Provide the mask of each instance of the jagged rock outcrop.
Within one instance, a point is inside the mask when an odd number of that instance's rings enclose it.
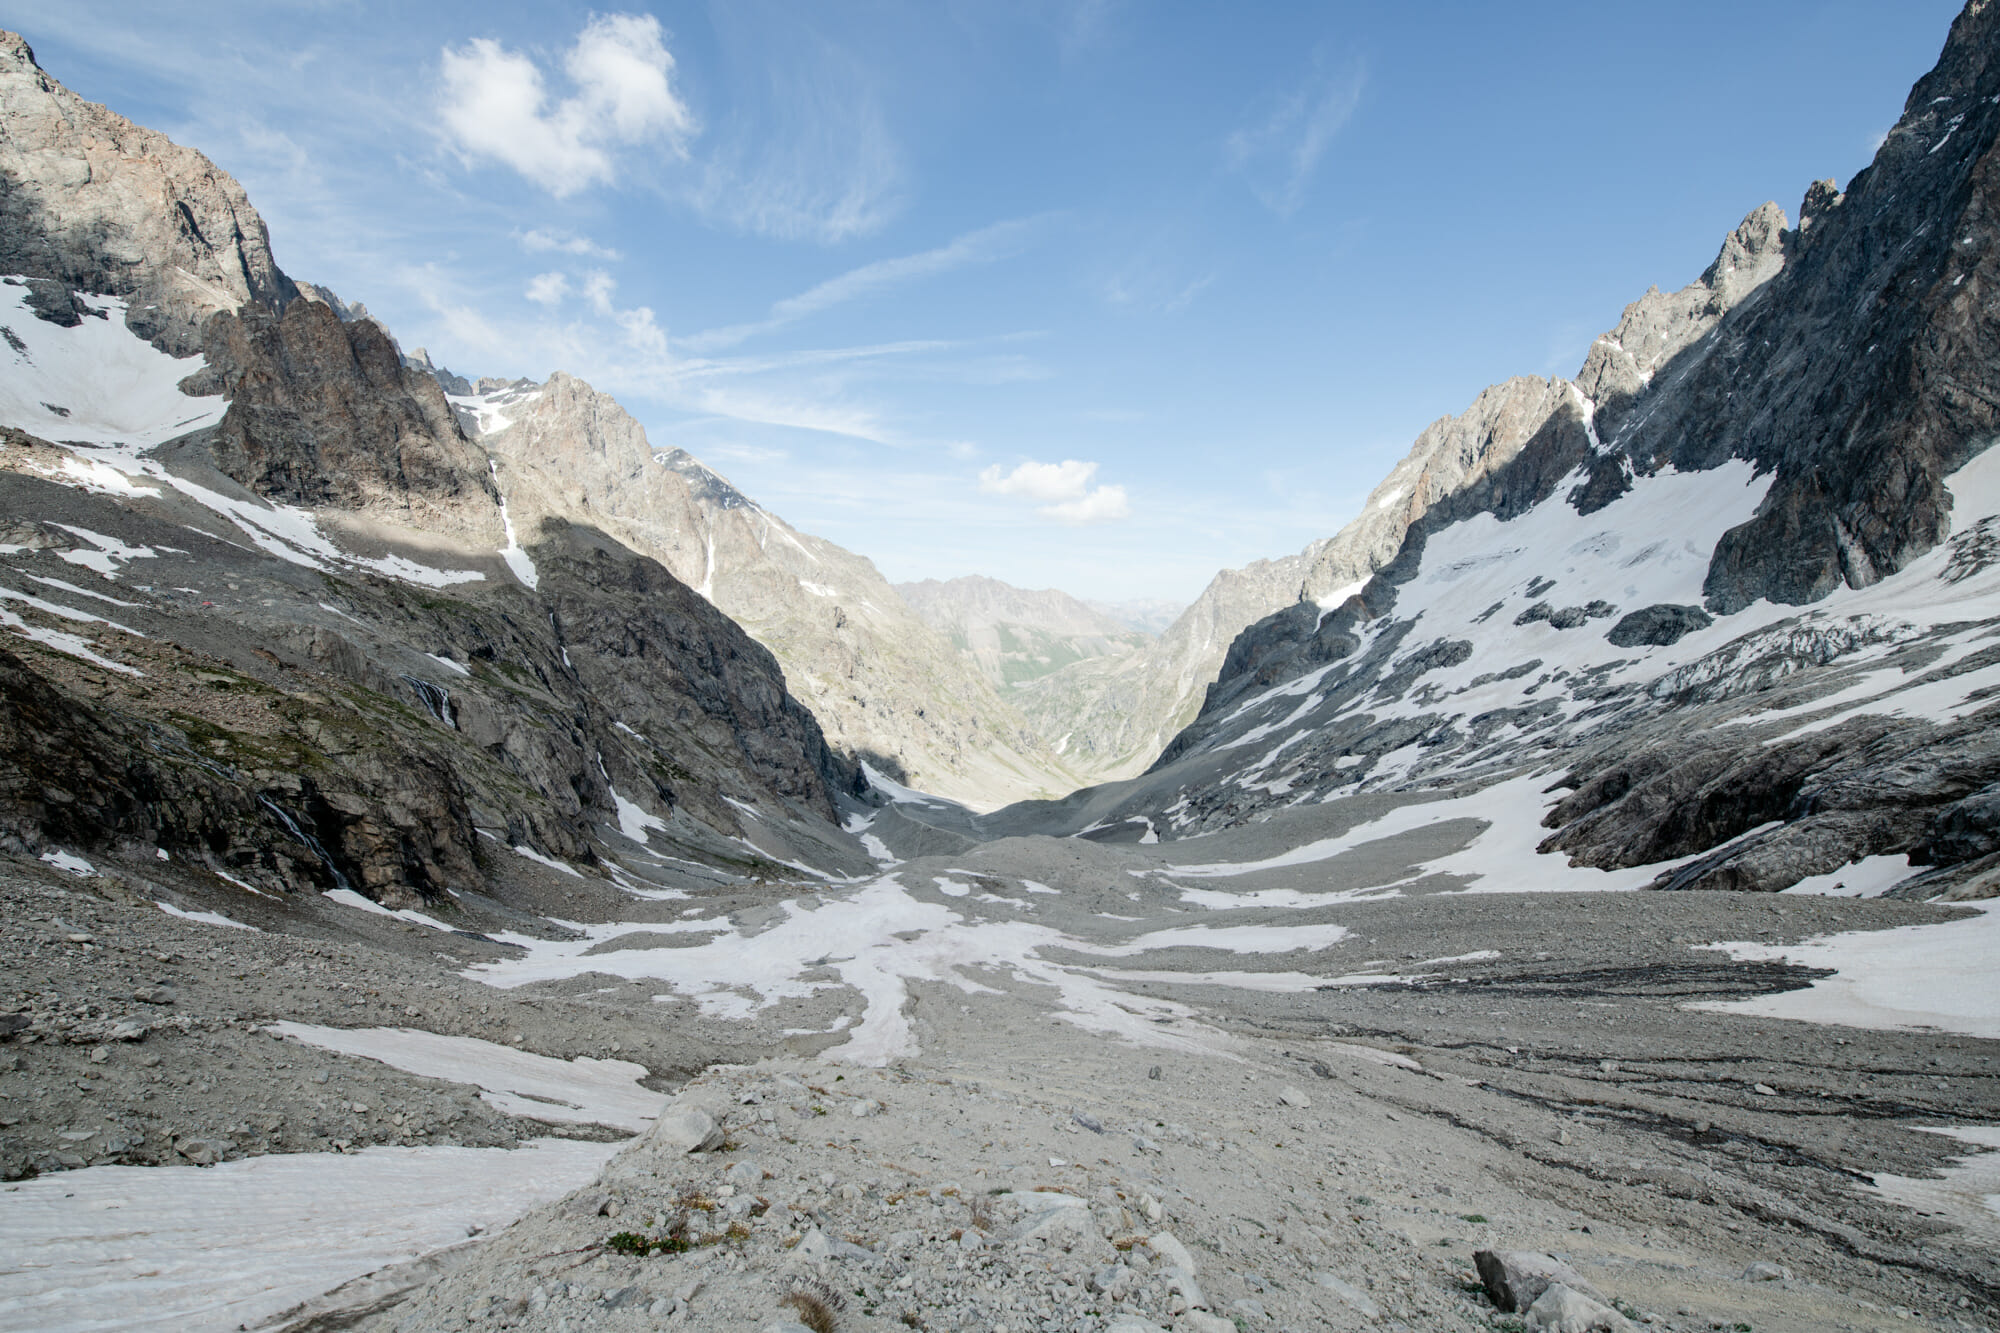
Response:
[[[494,386],[506,402],[464,399],[466,419],[483,423],[517,531],[531,532],[545,515],[594,525],[656,559],[734,619],[782,661],[790,686],[813,710],[835,746],[925,790],[978,804],[1071,788],[1077,781],[991,685],[908,607],[867,559],[790,527],[683,450],[655,453],[642,428],[617,402],[576,378],[559,372],[537,389]]]
[[[1626,308],[1617,327],[1594,342],[1575,381],[1526,375],[1486,389],[1463,414],[1433,423],[1370,496],[1360,515],[1337,534],[1309,550],[1310,563],[1301,596],[1330,609],[1394,559],[1411,528],[1441,506],[1433,527],[1485,510],[1509,516],[1540,500],[1579,466],[1591,472],[1579,508],[1601,507],[1628,486],[1631,467],[1614,454],[1618,433],[1641,402],[1672,392],[1674,381],[1690,373],[1680,362],[1734,309],[1757,295],[1784,265],[1785,216],[1773,203],[1756,208],[1724,241],[1715,260],[1696,281],[1669,295],[1655,288]],[[1658,377],[1672,363],[1667,381]]]
[[[503,541],[501,515],[485,452],[467,438],[437,381],[429,373],[405,366],[391,336],[370,318],[342,321],[330,303],[298,299],[278,315],[254,308],[215,314],[204,327],[205,368],[183,383],[189,393],[222,393],[231,404],[208,444],[217,468],[259,494],[282,503],[354,511],[425,532],[460,537],[490,549]]]
[[[1918,83],[1875,159],[1840,192],[1824,181],[1810,190],[1784,267],[1756,308],[1734,323],[1725,346],[1690,371],[1683,386],[1618,441],[1641,468],[1710,466],[1724,457],[1748,458],[1776,475],[1760,513],[1719,542],[1705,589],[1710,610],[1733,611],[1761,598],[1788,604],[1810,603],[1841,586],[1866,587],[1937,545],[1950,527],[1942,480],[2000,433],[2000,314],[1992,298],[2000,279],[2000,160],[1993,151],[2000,115],[2000,8],[1974,0],[1955,22],[1938,65]]]
[[[272,257],[266,227],[237,182],[203,156],[69,91],[40,70],[26,41],[16,33],[0,33],[0,272],[48,280],[48,313],[69,324],[77,317],[67,307],[69,290],[127,297],[127,326],[178,357],[202,350],[201,326],[209,315],[250,305],[276,313],[298,293]]]

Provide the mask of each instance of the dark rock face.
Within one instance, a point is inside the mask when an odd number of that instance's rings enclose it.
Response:
[[[681,813],[712,830],[739,826],[724,795],[825,826],[836,820],[833,792],[854,787],[855,770],[833,753],[768,652],[658,565],[591,531],[551,524],[534,547],[541,574],[537,591],[501,584],[447,596],[382,579],[347,580],[254,556],[165,522],[137,524],[107,510],[90,521],[185,550],[175,581],[253,580],[260,593],[225,616],[193,615],[134,590],[124,617],[145,627],[131,680],[43,650],[0,647],[0,841],[14,850],[160,848],[277,892],[345,887],[398,906],[484,883],[491,837],[585,866],[623,800],[665,824]],[[0,471],[0,503],[48,512],[61,489]]]
[[[1917,863],[1949,865],[1976,860],[2000,851],[2000,784],[1991,784],[1945,808],[1934,818],[1927,839],[1911,854]]]
[[[497,498],[484,452],[466,438],[436,379],[424,370],[405,366],[389,334],[369,318],[344,323],[326,303],[299,299],[279,314],[254,309],[216,314],[203,331],[208,366],[186,386],[196,393],[224,393],[231,404],[210,445],[218,469],[262,495],[289,504],[366,511],[430,530],[467,535],[496,547],[502,538]]]
[[[1621,617],[1605,635],[1608,640],[1618,647],[1653,646],[1671,646],[1692,631],[1706,628],[1713,624],[1713,618],[1700,608],[1686,605],[1662,603],[1643,608]]]
[[[70,289],[129,297],[128,326],[178,356],[201,350],[201,324],[211,313],[251,305],[276,311],[297,294],[272,257],[265,225],[236,181],[200,154],[77,96],[40,71],[26,42],[17,33],[0,34],[0,272],[50,280],[65,300]],[[60,299],[46,314],[68,323]]]
[[[1725,345],[1692,374],[1686,386],[1619,441],[1641,466],[1705,467],[1729,457],[1749,458],[1777,475],[1759,514],[1718,543],[1705,588],[1709,609],[1730,613],[1761,597],[1788,604],[1811,603],[1842,584],[1864,588],[1938,544],[1948,527],[1943,478],[1985,447],[2000,428],[2000,316],[1991,297],[2000,279],[2000,161],[1993,152],[2000,116],[2000,7],[1974,0],[1956,21],[1937,67],[1913,87],[1904,114],[1871,164],[1841,194],[1824,181],[1810,191],[1784,268],[1756,304],[1730,323]]]

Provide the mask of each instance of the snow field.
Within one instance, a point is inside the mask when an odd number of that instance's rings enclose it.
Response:
[[[513,1150],[446,1147],[373,1147],[351,1155],[332,1153],[269,1155],[224,1162],[210,1168],[98,1166],[0,1187],[0,1330],[41,1333],[152,1329],[191,1333],[251,1326],[352,1278],[463,1241],[475,1231],[491,1231],[587,1182],[623,1144],[546,1139]]]

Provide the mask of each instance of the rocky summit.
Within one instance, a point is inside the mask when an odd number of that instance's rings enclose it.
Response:
[[[573,373],[514,379],[453,373],[326,288],[286,276],[242,187],[202,155],[69,92],[15,34],[0,35],[0,1242],[0,1329],[726,1330],[1260,1333],[1264,1330],[1984,1330],[2000,1319],[2000,983],[2000,423],[1999,5],[1971,0],[1865,171],[1750,210],[1687,285],[1634,300],[1568,377],[1510,378],[1424,430],[1350,523],[1301,550],[1223,572],[1177,617],[974,577],[891,585],[868,558],[794,527]]]

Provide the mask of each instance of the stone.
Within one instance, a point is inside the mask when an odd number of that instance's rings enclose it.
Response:
[[[1171,1231],[1160,1231],[1147,1238],[1144,1245],[1156,1260],[1166,1263],[1170,1267],[1192,1275],[1197,1272],[1196,1261],[1185,1245],[1176,1238]]]
[[[185,1139],[175,1145],[176,1151],[190,1162],[197,1166],[211,1166],[222,1160],[226,1152],[226,1145],[214,1140],[200,1139]]]
[[[1540,1252],[1483,1250],[1475,1251],[1474,1262],[1490,1299],[1502,1312],[1515,1313],[1525,1311],[1549,1286],[1559,1283],[1598,1302],[1605,1298],[1600,1292],[1566,1263]]]
[[[877,1257],[874,1252],[858,1245],[826,1235],[816,1224],[806,1232],[793,1252],[801,1258],[817,1260],[871,1260]]]
[[[1525,1326],[1532,1333],[1635,1333],[1634,1326],[1622,1315],[1608,1305],[1560,1283],[1548,1286],[1526,1311]]]
[[[868,1118],[880,1115],[884,1108],[881,1102],[871,1099],[860,1099],[851,1104],[850,1111],[855,1118]]]
[[[0,37],[0,104],[7,128],[0,140],[0,174],[9,184],[0,201],[0,272],[46,280],[35,294],[43,316],[68,325],[77,321],[69,290],[128,297],[127,327],[180,357],[199,350],[201,325],[212,314],[249,304],[274,309],[295,298],[298,290],[272,259],[266,226],[237,182],[201,154],[78,96],[41,72],[26,41],[9,32]]]
[[[1234,1320],[1196,1310],[1189,1310],[1176,1321],[1176,1333],[1184,1330],[1188,1333],[1240,1333]]]
[[[1782,1265],[1769,1261],[1756,1261],[1749,1265],[1742,1275],[1743,1280],[1754,1282],[1787,1282],[1792,1280],[1792,1273],[1790,1269]]]
[[[1286,1085],[1278,1095],[1278,1099],[1281,1104],[1298,1109],[1309,1109],[1311,1105],[1310,1098],[1301,1090],[1294,1086]]]
[[[1104,1326],[1104,1333],[1168,1333],[1164,1328],[1142,1317],[1128,1312],[1114,1315]]]
[[[738,1161],[732,1165],[725,1174],[725,1180],[730,1184],[739,1188],[751,1188],[760,1183],[763,1176],[762,1170],[750,1161]]]
[[[1356,1311],[1370,1319],[1379,1319],[1382,1313],[1378,1304],[1361,1288],[1330,1272],[1317,1272],[1312,1276],[1316,1284],[1327,1290]]]
[[[684,1152],[710,1151],[722,1144],[724,1137],[723,1129],[708,1112],[696,1106],[669,1106],[660,1115],[647,1134],[648,1141],[679,1149]]]

